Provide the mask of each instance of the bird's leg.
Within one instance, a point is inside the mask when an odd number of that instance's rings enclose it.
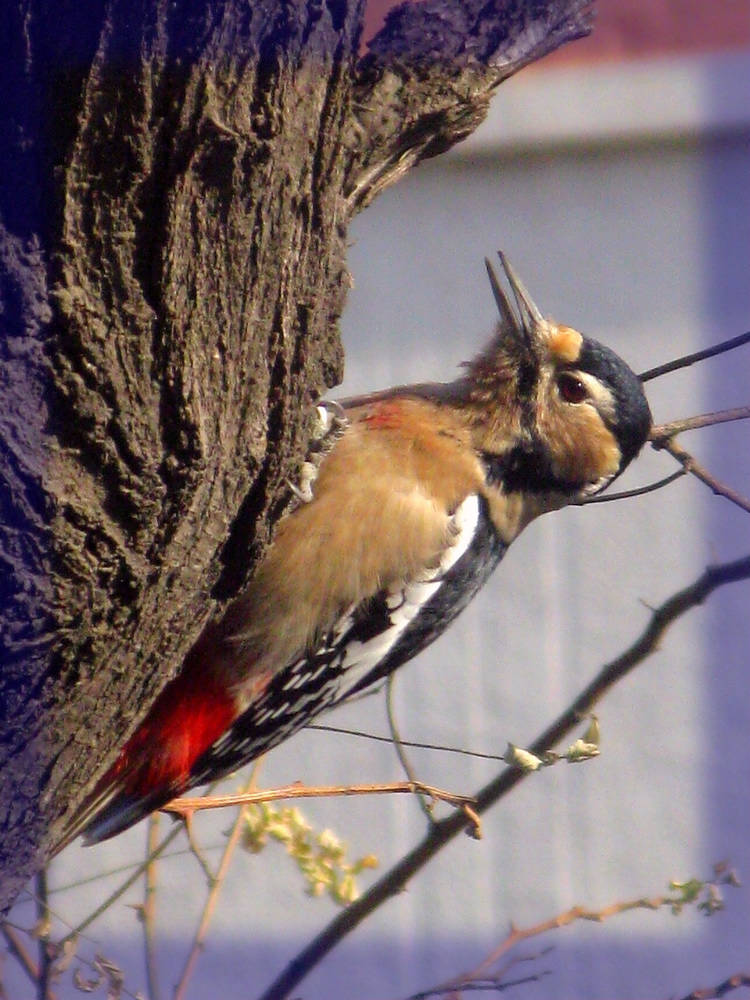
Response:
[[[323,401],[316,408],[315,423],[306,458],[300,465],[298,484],[287,479],[287,484],[298,501],[309,504],[313,499],[312,485],[317,477],[321,463],[331,451],[344,432],[348,424],[344,409],[338,403],[331,401]]]

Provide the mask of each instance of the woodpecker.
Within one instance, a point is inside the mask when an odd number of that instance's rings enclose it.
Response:
[[[61,847],[82,832],[90,844],[117,834],[186,790],[226,775],[281,742],[322,712],[391,673],[435,640],[481,588],[515,538],[537,516],[599,493],[617,477],[645,444],[652,419],[640,380],[614,352],[571,328],[546,320],[501,252],[509,296],[486,261],[500,320],[493,339],[454,382],[400,386],[342,402],[338,408],[320,410],[335,440],[306,499],[280,523],[274,541],[246,589],[219,621],[209,624],[188,655],[180,674],[165,687],[147,716],[62,834]]]

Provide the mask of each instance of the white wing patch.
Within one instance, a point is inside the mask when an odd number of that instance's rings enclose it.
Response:
[[[425,604],[430,600],[440,587],[445,575],[467,551],[475,534],[479,519],[479,498],[472,494],[458,507],[451,520],[450,526],[452,541],[444,552],[438,565],[402,586],[392,587],[386,594],[386,605],[390,612],[390,626],[365,642],[353,641],[347,644],[344,657],[341,662],[340,686],[336,692],[336,701],[344,698],[362,678],[383,660]],[[350,608],[349,614],[337,624],[336,633],[343,634],[354,624]]]

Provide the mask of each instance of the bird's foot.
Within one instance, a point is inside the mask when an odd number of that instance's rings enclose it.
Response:
[[[325,401],[317,405],[315,421],[306,459],[300,466],[298,482],[294,483],[288,480],[288,486],[296,498],[303,503],[310,503],[314,498],[312,486],[318,475],[320,465],[344,433],[348,423],[343,407],[332,401]]]

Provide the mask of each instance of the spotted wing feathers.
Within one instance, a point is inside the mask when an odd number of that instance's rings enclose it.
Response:
[[[197,762],[192,772],[192,783],[197,784],[220,773],[228,773],[289,737],[318,714],[391,672],[437,638],[453,618],[467,605],[506,550],[490,526],[483,499],[472,494],[457,509],[451,521],[451,541],[435,566],[424,571],[419,577],[389,588],[351,608],[342,616],[313,654],[300,657],[275,676],[265,690]]]

